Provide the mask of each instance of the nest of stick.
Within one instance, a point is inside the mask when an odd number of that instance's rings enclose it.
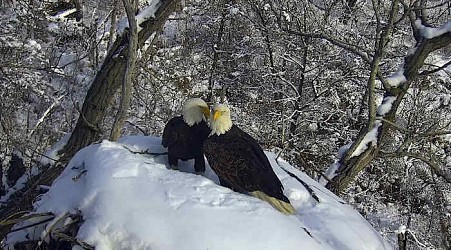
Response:
[[[9,233],[3,240],[1,245],[4,250],[7,247],[14,247],[14,249],[44,249],[53,250],[72,249],[72,247],[77,246],[81,249],[94,249],[94,247],[76,238],[80,226],[82,222],[82,215],[80,211],[76,211],[73,213],[67,213],[57,216],[52,213],[32,213],[23,215],[17,218],[17,215],[11,216],[0,222],[0,226],[4,226],[14,224]],[[11,244],[11,240],[16,238],[20,239],[16,243],[14,239]]]

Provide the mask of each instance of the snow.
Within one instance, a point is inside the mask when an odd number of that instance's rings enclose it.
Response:
[[[211,249],[244,249],[249,250],[260,249],[392,249],[359,213],[336,196],[306,175],[282,160],[276,162],[274,153],[266,153],[275,172],[281,180],[285,188],[285,193],[297,211],[297,215],[287,216],[277,211],[265,202],[250,196],[238,193],[218,185],[218,178],[208,166],[204,175],[193,174],[192,161],[180,162],[180,171],[167,169],[167,155],[155,156],[133,153],[148,150],[152,152],[164,152],[159,137],[128,136],[117,142],[106,141],[86,147],[77,153],[60,176],[54,182],[49,191],[34,203],[36,213],[53,212],[57,217],[45,227],[49,229],[53,225],[57,226],[67,213],[81,212],[84,220],[76,237],[100,249],[182,249],[186,250]],[[35,239],[40,236],[49,236],[42,226],[37,228],[23,230],[11,233],[7,237],[5,243],[10,244],[29,237]],[[295,174],[312,188],[320,199],[319,203],[312,198],[303,185],[283,171],[281,167]]]
[[[339,170],[341,166],[341,164],[339,161],[350,148],[352,145],[352,143],[349,143],[339,148],[341,149],[338,150],[338,155],[337,158],[339,159],[332,164],[331,164],[324,174],[327,178],[327,179],[322,176],[320,177],[319,182],[322,186],[326,186],[329,180],[333,179],[337,174],[337,170]]]
[[[311,123],[308,125],[308,129],[311,131],[318,131],[318,124],[316,123]]]
[[[154,0],[150,2],[150,3],[147,7],[140,12],[136,16],[138,32],[139,32],[143,29],[140,25],[140,24],[150,19],[151,18],[155,18],[155,14],[160,6],[162,1],[158,0]],[[119,21],[117,27],[117,32],[120,36],[121,35],[125,29],[129,27],[128,21],[127,17],[125,17]]]
[[[284,11],[282,11],[282,14],[287,22],[291,22],[291,17],[289,13]]]
[[[40,172],[36,166],[33,166],[28,174],[23,176],[19,178],[13,186],[7,189],[5,195],[0,197],[0,208],[4,204],[6,204],[10,197],[18,191],[23,189],[31,178],[38,174]],[[58,157],[58,151],[62,149],[68,140],[71,134],[67,134],[57,143],[51,148],[43,154],[43,156],[40,160],[40,164],[44,166],[49,164],[54,164]],[[6,179],[5,181],[2,183],[6,183]]]
[[[232,7],[229,9],[229,13],[232,15],[236,15],[239,14],[240,10],[238,9],[240,8]]]
[[[351,156],[352,157],[358,156],[368,149],[369,146],[373,145],[377,145],[377,141],[378,131],[379,127],[383,124],[379,121],[376,121],[372,129],[365,135],[363,139],[354,151]]]
[[[407,230],[407,227],[404,225],[400,225],[398,229],[396,230],[395,231],[396,234],[405,234]]]
[[[71,14],[75,13],[77,11],[76,8],[72,8],[61,12],[56,15],[46,17],[49,19],[49,20],[57,22],[58,21],[64,20],[65,18]]]
[[[401,69],[392,75],[388,77],[387,76],[387,81],[389,85],[393,87],[397,87],[401,84],[407,81],[407,80],[403,73],[405,72],[403,71],[405,70]]]
[[[396,99],[396,97],[394,96],[385,96],[383,100],[381,105],[378,107],[377,112],[378,115],[383,116],[388,113],[391,109],[393,103]]]
[[[437,28],[428,27],[424,26],[421,22],[419,19],[415,21],[415,25],[418,30],[419,28],[420,33],[424,38],[429,39],[440,36],[446,33],[451,32],[451,20],[447,21],[446,23],[441,26]]]

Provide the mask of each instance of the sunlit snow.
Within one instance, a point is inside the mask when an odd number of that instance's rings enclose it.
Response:
[[[331,164],[324,174],[325,177],[327,177],[327,179],[322,176],[320,177],[319,182],[322,186],[326,186],[329,181],[327,180],[330,180],[334,178],[337,174],[337,170],[339,170],[342,165],[340,163],[338,159],[335,163]],[[342,146],[338,151],[338,153],[337,158],[340,159],[344,156],[345,153],[349,150],[352,145],[352,143],[348,143],[348,144]]]
[[[379,127],[383,124],[379,121],[376,121],[374,125],[371,129],[364,137],[360,143],[354,151],[351,156],[352,157],[358,156],[368,149],[369,146],[373,145],[377,145],[377,141],[378,131]]]
[[[384,98],[381,105],[379,106],[377,110],[377,114],[383,116],[389,112],[391,110],[393,102],[396,100],[396,97],[392,96],[386,96],[388,97],[384,97]]]
[[[208,166],[204,176],[193,174],[192,161],[180,162],[180,171],[167,170],[167,157],[135,153],[147,150],[154,152],[163,152],[164,148],[160,147],[161,139],[156,137],[133,136],[122,138],[119,143],[107,141],[89,146],[78,152],[61,175],[53,183],[49,191],[34,204],[36,213],[51,212],[60,218],[67,213],[82,212],[84,221],[79,230],[77,237],[99,249],[146,249],[161,250],[182,249],[186,250],[213,249],[241,249],[245,250],[278,249],[354,249],[358,250],[371,249],[392,249],[358,212],[313,180],[280,159],[277,164],[274,153],[267,153],[274,170],[284,185],[286,195],[297,210],[298,214],[290,216],[283,215],[268,204],[256,198],[235,192],[218,184],[218,178]],[[22,240],[27,236],[33,240],[44,234],[41,227],[39,230],[20,231],[9,234],[5,243],[11,243]],[[319,203],[309,194],[301,183],[284,172],[281,167],[295,174],[309,185],[320,199]]]
[[[421,20],[416,20],[415,22],[415,26],[420,30],[420,34],[424,37],[428,39],[432,39],[432,38],[440,36],[446,33],[451,32],[451,20],[445,23],[441,26],[437,28],[428,27],[424,26],[421,22]]]
[[[149,5],[137,14],[135,18],[138,26],[138,31],[139,33],[142,29],[141,25],[140,24],[152,18],[155,18],[155,14],[160,6],[162,1],[158,0],[152,0]],[[127,16],[118,22],[117,31],[118,34],[121,35],[125,29],[129,27]]]
[[[404,70],[402,69],[400,69],[392,75],[388,77],[387,76],[387,81],[390,86],[397,87],[401,84],[407,81],[406,77],[404,75]]]

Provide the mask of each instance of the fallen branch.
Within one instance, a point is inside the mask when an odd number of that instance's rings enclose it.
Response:
[[[84,249],[91,250],[95,249],[93,246],[81,240],[61,232],[56,232],[58,231],[54,232],[53,231],[52,235],[61,240],[71,242],[77,245],[78,245]]]
[[[27,225],[10,230],[9,233],[20,231],[24,229],[31,228],[31,227],[35,227],[35,226],[43,224],[53,220],[55,217],[54,215],[51,217],[38,222]]]
[[[21,214],[27,213],[30,211],[21,211],[10,215],[6,218],[4,220],[0,221],[0,226],[4,226],[14,224],[25,221],[29,219],[41,217],[50,216],[54,216],[53,213],[47,212],[48,213],[31,214],[25,215],[15,219],[11,219],[9,218],[15,217]]]
[[[276,159],[276,162],[280,168],[284,171],[290,176],[293,178],[294,178],[300,182],[310,194],[317,202],[320,202],[319,198],[315,193],[311,187],[310,189],[310,186],[294,174],[291,172],[282,167]]]
[[[155,156],[166,155],[169,153],[167,152],[163,152],[159,153],[155,152],[150,152],[149,149],[148,149],[144,151],[134,151],[129,148],[125,146],[122,146],[126,149],[131,153],[136,154],[145,154]]]

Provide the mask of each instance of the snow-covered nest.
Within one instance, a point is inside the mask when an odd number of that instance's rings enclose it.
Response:
[[[136,249],[171,250],[232,249],[236,250],[291,249],[392,249],[360,214],[322,186],[281,159],[277,164],[274,154],[266,152],[275,172],[281,180],[285,188],[285,193],[297,210],[298,215],[288,216],[282,214],[263,201],[250,196],[234,192],[219,185],[217,177],[208,166],[204,176],[193,174],[192,161],[181,162],[179,171],[167,170],[167,157],[133,153],[146,150],[153,152],[161,152],[165,151],[160,145],[161,139],[156,137],[133,136],[122,138],[119,143],[107,141],[87,147],[78,152],[61,175],[53,183],[49,191],[34,204],[36,213],[52,212],[56,215],[55,222],[64,214],[82,212],[83,222],[78,232],[77,238],[99,249]],[[48,235],[45,231],[34,228],[10,233],[5,242],[9,244],[26,239],[36,239],[42,235]],[[320,199],[319,203],[315,200],[299,181],[289,176],[280,166],[295,174],[309,185]],[[50,222],[47,227],[55,224]]]

